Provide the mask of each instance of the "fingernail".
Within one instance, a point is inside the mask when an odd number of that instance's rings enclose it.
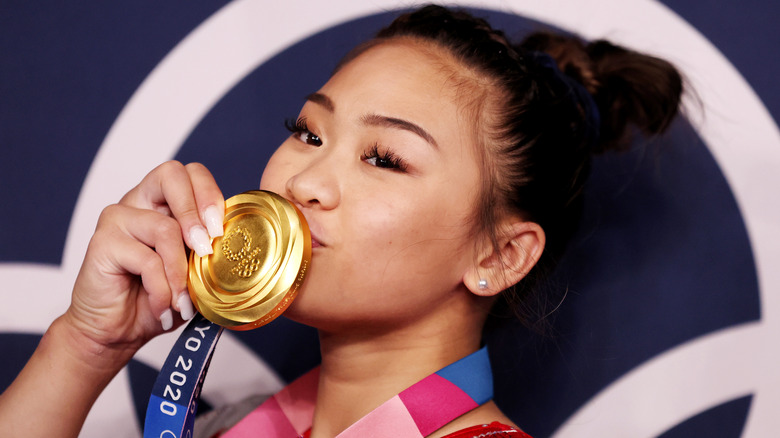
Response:
[[[223,235],[223,223],[219,209],[215,206],[209,206],[204,213],[204,217],[208,231],[209,235],[213,238],[215,238]]]
[[[198,225],[191,228],[189,234],[189,238],[193,249],[197,254],[197,255],[202,257],[213,253],[209,236],[203,227]]]
[[[171,309],[169,308],[164,311],[160,316],[160,320],[162,327],[164,331],[167,331],[172,328],[173,324],[173,317]]]
[[[191,319],[194,315],[194,311],[193,306],[188,293],[185,291],[180,294],[180,295],[177,301],[177,306],[181,315],[182,319],[186,321]]]

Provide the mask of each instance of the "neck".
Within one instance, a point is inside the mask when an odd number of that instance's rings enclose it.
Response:
[[[456,324],[444,325],[438,324],[439,329],[427,330],[420,327],[396,329],[384,333],[362,334],[346,334],[320,333],[322,361],[316,406],[313,421],[312,438],[333,437],[386,401],[416,382],[478,349],[480,345],[480,331],[469,324]]]

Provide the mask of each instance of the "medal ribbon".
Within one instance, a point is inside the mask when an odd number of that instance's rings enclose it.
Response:
[[[341,433],[337,438],[361,438],[367,436],[374,438],[423,438],[454,419],[492,399],[493,385],[489,358],[485,347],[421,380],[387,401]],[[148,404],[144,428],[144,438],[191,438],[200,393],[213,352],[223,328],[197,313],[176,341],[157,378]],[[320,368],[315,368],[289,385],[255,409],[225,434],[223,438],[254,438],[258,436],[273,438],[298,438],[311,428]]]
[[[461,415],[491,400],[493,396],[492,374],[486,347],[432,374],[398,394],[340,433],[336,438],[363,438],[369,436],[373,438],[421,438],[427,436]],[[255,438],[260,436],[272,438],[299,438],[311,427],[316,397],[319,369],[315,369],[296,380],[258,407],[222,436],[224,438]]]
[[[223,328],[207,320],[201,314],[196,314],[177,340],[167,358],[154,385],[147,409],[144,427],[144,438],[170,438],[191,437],[201,388],[215,347]]]

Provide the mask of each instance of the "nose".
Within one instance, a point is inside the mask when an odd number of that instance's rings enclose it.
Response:
[[[340,192],[338,182],[336,176],[336,170],[332,164],[324,157],[316,158],[300,171],[289,178],[286,183],[286,191],[287,197],[302,206],[312,208],[319,208],[327,210],[335,208],[340,203]]]

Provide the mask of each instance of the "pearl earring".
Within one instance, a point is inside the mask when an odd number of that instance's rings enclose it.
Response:
[[[486,279],[480,279],[478,283],[478,288],[482,290],[487,289],[488,285],[488,283]]]

